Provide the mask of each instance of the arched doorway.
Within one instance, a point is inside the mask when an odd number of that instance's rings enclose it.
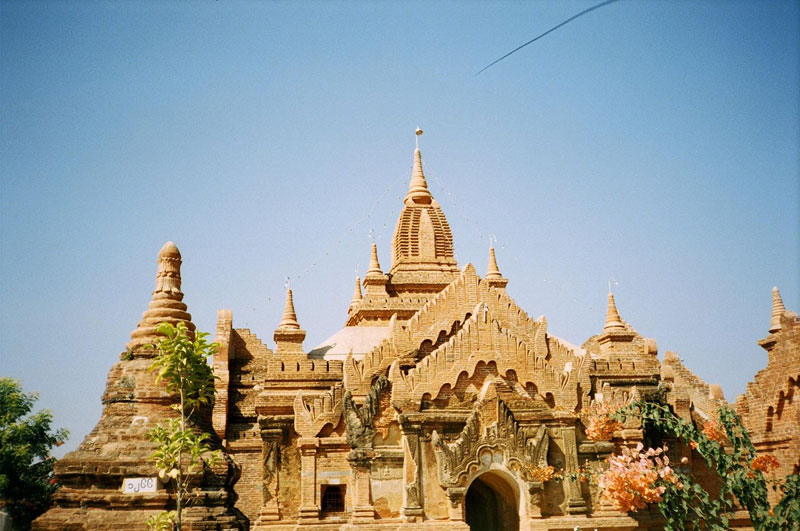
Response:
[[[508,480],[499,473],[494,471],[489,471],[475,478],[471,484],[465,496],[465,519],[471,531],[519,531],[519,497]]]

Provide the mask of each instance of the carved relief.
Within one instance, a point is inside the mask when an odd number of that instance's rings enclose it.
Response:
[[[363,406],[359,407],[355,404],[349,391],[345,393],[343,403],[344,417],[347,441],[351,448],[371,448],[374,434],[372,423],[379,410],[381,394],[390,387],[390,382],[385,376],[379,376],[370,388]]]
[[[469,478],[495,463],[502,464],[512,471],[518,471],[520,462],[529,463],[536,467],[546,467],[550,439],[547,426],[543,424],[521,426],[501,399],[496,400],[499,411],[499,419],[496,424],[484,427],[480,426],[478,410],[473,411],[458,437],[452,442],[447,442],[434,430],[431,437],[438,463],[439,481],[442,487],[447,488],[466,485]]]
[[[340,422],[343,406],[343,390],[341,385],[337,385],[328,392],[318,395],[314,395],[308,398],[303,395],[302,391],[298,391],[293,403],[294,419],[294,429],[302,437],[316,437],[328,423],[335,427]]]
[[[277,464],[279,460],[279,439],[271,437],[263,437],[262,462],[263,479],[262,481],[263,503],[266,504],[273,500],[276,496],[276,487],[273,483],[277,478]]]

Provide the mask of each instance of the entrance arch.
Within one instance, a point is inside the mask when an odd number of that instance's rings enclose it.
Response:
[[[519,531],[519,490],[515,482],[513,482],[502,473],[494,470],[490,470],[476,477],[470,485],[465,496],[465,520],[471,531]]]

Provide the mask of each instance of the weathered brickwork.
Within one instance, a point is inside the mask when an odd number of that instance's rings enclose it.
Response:
[[[579,414],[597,402],[623,404],[661,388],[677,414],[701,426],[726,402],[719,387],[705,383],[669,351],[660,364],[655,340],[643,337],[621,317],[613,296],[609,293],[605,325],[579,347],[549,334],[546,317],[532,318],[509,295],[494,249],[490,249],[488,270],[482,278],[471,264],[458,268],[454,240],[444,213],[428,189],[420,152],[415,151],[410,185],[392,238],[392,264],[385,274],[373,243],[364,280],[357,279],[343,329],[315,348],[307,351],[291,290],[287,291],[283,317],[272,335],[273,349],[248,329],[234,327],[233,311],[219,310],[216,337],[221,349],[214,358],[216,400],[206,417],[231,463],[209,474],[201,488],[216,493],[197,505],[189,529],[463,529],[488,518],[497,529],[546,530],[585,529],[622,530],[663,528],[663,520],[655,509],[627,516],[602,501],[596,486],[570,477],[582,468],[601,469],[613,450],[642,442],[644,434],[632,420],[605,443],[590,440]],[[36,522],[36,529],[141,529],[147,516],[169,506],[168,492],[132,497],[119,493],[123,475],[153,475],[147,457],[153,448],[143,435],[150,425],[170,416],[172,400],[147,372],[158,319],[191,323],[180,293],[180,255],[171,243],[161,251],[156,292],[121,361],[109,373],[103,417],[81,446],[58,463],[57,474],[64,485],[55,507]],[[775,301],[770,334],[761,342],[770,360],[736,403],[759,451],[776,454],[785,472],[800,466],[800,406],[795,396],[800,378],[800,319]],[[670,460],[685,464],[712,493],[719,481],[694,451],[677,441],[668,441]],[[526,472],[531,466],[564,470],[565,480],[538,482]]]
[[[800,473],[800,317],[797,313],[785,310],[778,291],[773,289],[773,319],[768,336],[758,342],[768,353],[768,365],[756,374],[754,380],[747,385],[746,392],[736,400],[736,410],[741,416],[755,446],[759,453],[775,455],[781,465],[775,473],[780,477],[793,473]]]
[[[107,530],[142,530],[148,517],[170,508],[170,495],[164,489],[152,494],[122,494],[123,479],[127,477],[156,477],[155,468],[149,458],[155,448],[146,435],[152,427],[176,414],[170,407],[176,398],[167,393],[163,383],[156,383],[154,373],[148,370],[154,355],[153,344],[160,340],[155,327],[159,322],[185,323],[190,330],[195,329],[183,300],[180,274],[181,256],[176,246],[168,241],[159,252],[156,287],[149,305],[119,361],[110,370],[102,400],[104,408],[100,421],[75,451],[69,453],[56,464],[55,473],[63,487],[56,493],[54,507],[34,522],[33,529],[50,531]],[[184,529],[191,530],[244,529],[248,523],[233,506],[235,499],[233,484],[238,471],[232,462],[227,461],[204,474],[198,486],[197,497],[186,511]],[[207,410],[201,419],[201,428],[212,432],[213,413]]]

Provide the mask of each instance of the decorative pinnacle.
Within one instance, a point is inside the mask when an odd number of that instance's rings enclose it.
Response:
[[[499,270],[496,259],[495,250],[493,246],[490,246],[489,255],[489,262],[487,270],[486,279],[498,279],[503,278]]]
[[[351,306],[361,301],[363,297],[361,289],[361,282],[359,277],[357,276],[355,281],[355,285],[353,297],[351,302]]]
[[[153,294],[154,298],[173,298],[182,299],[180,269],[182,261],[181,255],[176,245],[172,241],[168,241],[162,246],[158,256],[158,268],[156,280],[156,287]]]
[[[297,319],[293,302],[292,289],[287,289],[286,300],[285,306],[282,318],[278,326],[278,329],[301,329]]]
[[[408,191],[404,199],[405,204],[413,203],[418,204],[430,204],[432,200],[432,196],[430,193],[423,170],[421,158],[421,152],[417,146],[414,153],[414,161],[411,180]]]
[[[613,293],[609,290],[608,297],[608,303],[606,321],[603,330],[625,329],[623,324],[615,303]]]
[[[189,331],[195,331],[195,326],[191,321],[191,316],[187,311],[187,306],[182,301],[184,295],[181,290],[181,276],[180,271],[182,260],[181,255],[176,245],[168,240],[159,251],[155,290],[152,293],[151,300],[138,325],[131,333],[131,340],[127,345],[127,349],[132,352],[145,351],[152,351],[152,345],[156,343],[163,337],[156,330],[158,325],[162,322],[168,322],[175,325],[179,322],[185,322]]]
[[[373,242],[371,246],[371,254],[369,267],[366,274],[367,277],[378,275],[382,276],[383,274],[381,267],[378,260],[377,248],[376,243]]]
[[[773,287],[772,292],[772,309],[771,324],[769,329],[769,333],[773,333],[777,332],[781,329],[780,318],[786,310],[779,291],[777,287]]]

